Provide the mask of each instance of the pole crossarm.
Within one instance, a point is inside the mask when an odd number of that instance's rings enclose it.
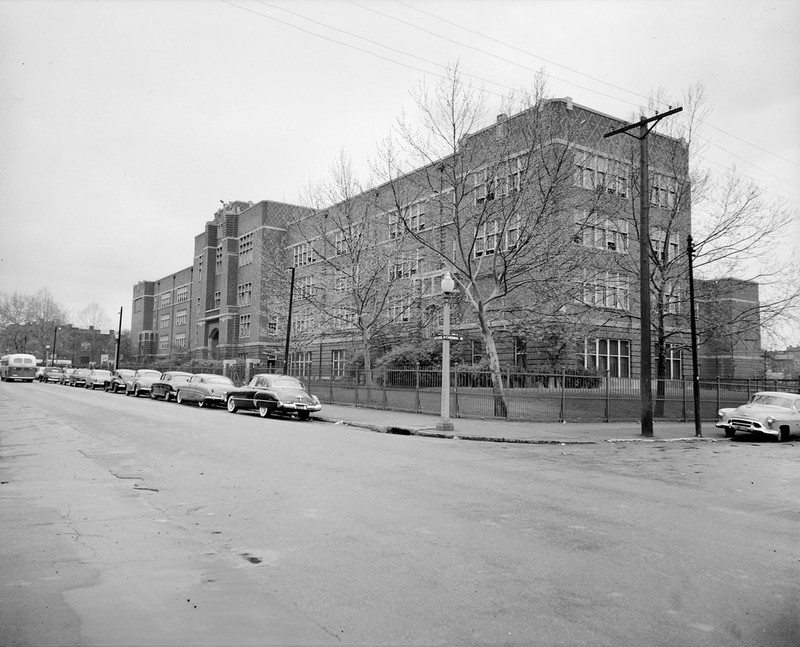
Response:
[[[649,118],[643,118],[638,122],[624,126],[604,134],[603,137],[606,138],[623,133],[628,134],[637,139],[640,139],[647,136],[651,130],[655,127],[660,120],[684,110],[681,106],[670,110],[664,113],[659,114]],[[645,126],[651,123],[653,124],[643,134],[638,136],[629,132],[628,131]]]

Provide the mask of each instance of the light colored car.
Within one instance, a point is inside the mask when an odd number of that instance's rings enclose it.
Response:
[[[112,374],[110,371],[102,369],[92,369],[90,373],[86,378],[84,385],[86,389],[94,390],[96,388],[104,389],[106,385],[112,378]]]
[[[91,370],[87,368],[78,368],[73,371],[69,376],[68,386],[81,387],[85,386],[86,380],[91,372]]]
[[[179,386],[176,393],[176,400],[178,404],[191,403],[196,403],[201,407],[218,405],[224,406],[227,400],[227,393],[236,387],[231,380],[226,376],[214,374],[196,374]]]
[[[780,392],[759,392],[752,395],[749,402],[737,408],[724,408],[719,410],[718,414],[719,418],[715,426],[724,430],[726,437],[731,438],[738,432],[757,433],[775,437],[778,442],[786,441],[792,433],[800,433],[800,395]]]
[[[140,369],[135,372],[130,381],[126,383],[125,396],[131,395],[137,397],[143,394],[149,394],[151,385],[161,377],[161,372],[156,370],[148,369]]]
[[[266,374],[258,374],[253,377],[248,385],[231,391],[226,402],[228,411],[235,414],[239,409],[246,410],[258,410],[260,416],[264,418],[271,416],[274,412],[289,414],[296,414],[300,420],[306,420],[312,412],[317,412],[321,410],[321,405],[317,397],[310,394],[302,383],[296,378],[284,375]]]
[[[167,401],[174,397],[176,392],[180,385],[184,384],[192,377],[192,373],[177,371],[167,371],[161,375],[159,379],[152,384],[149,396],[153,399],[163,399]]]
[[[135,370],[127,369],[119,369],[114,371],[110,380],[105,387],[106,392],[116,393],[126,391],[126,385],[131,382],[135,373]]]
[[[64,373],[60,367],[45,367],[42,373],[39,377],[39,381],[42,382],[47,383],[51,382],[58,383],[60,382]]]
[[[71,367],[67,367],[63,369],[63,373],[59,380],[58,384],[65,385],[70,385],[70,375],[77,370]]]

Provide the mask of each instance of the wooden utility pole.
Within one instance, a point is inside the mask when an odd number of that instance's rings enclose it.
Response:
[[[702,437],[702,431],[700,405],[700,391],[698,357],[698,346],[696,316],[693,271],[693,266],[694,248],[692,236],[688,234],[687,241],[687,246],[689,277],[690,303],[690,316],[691,338],[693,369],[693,398],[694,408],[695,430],[697,437]]]
[[[639,239],[640,275],[640,326],[641,338],[640,363],[641,435],[647,437],[653,437],[652,370],[650,267],[650,237],[649,208],[650,204],[648,135],[661,119],[682,111],[682,106],[648,118],[642,117],[639,122],[622,127],[605,134],[604,139],[624,132],[640,141],[640,216]],[[638,128],[638,135],[631,134],[631,131]]]

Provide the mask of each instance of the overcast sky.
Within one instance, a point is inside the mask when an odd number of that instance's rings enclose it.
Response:
[[[412,110],[410,91],[423,79],[434,82],[455,61],[467,79],[491,92],[486,124],[495,119],[503,93],[530,85],[537,69],[548,72],[551,94],[629,120],[656,88],[678,98],[692,83],[703,82],[713,112],[703,133],[708,145],[702,159],[717,173],[731,167],[797,209],[800,195],[800,1],[769,2],[724,0],[550,1],[279,0],[73,1],[0,0],[0,292],[30,294],[45,286],[74,315],[95,301],[108,313],[108,326],[116,328],[118,308],[124,307],[123,327],[129,327],[133,284],[159,278],[192,264],[193,240],[223,201],[264,199],[298,202],[305,185],[323,179],[341,149],[363,170],[403,110]],[[785,244],[800,243],[800,224],[796,223]],[[791,343],[800,344],[800,331],[791,331]]]

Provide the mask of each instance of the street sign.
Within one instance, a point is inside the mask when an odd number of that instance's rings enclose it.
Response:
[[[436,334],[433,339],[439,340],[456,341],[460,341],[464,339],[461,336],[452,334],[448,335]]]

